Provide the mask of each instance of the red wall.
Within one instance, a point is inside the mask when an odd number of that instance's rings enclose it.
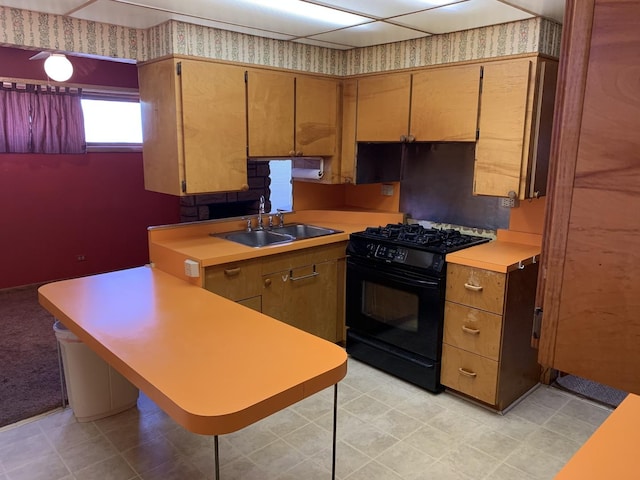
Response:
[[[0,154],[0,288],[5,288],[137,266],[148,262],[147,226],[179,222],[179,198],[144,190],[142,153],[89,153],[84,155]],[[137,71],[135,65],[83,58],[71,58],[76,68],[71,83],[137,88]],[[0,76],[36,79],[41,75],[42,61],[28,61],[33,52],[0,47]],[[84,255],[86,260],[78,262],[77,255]]]

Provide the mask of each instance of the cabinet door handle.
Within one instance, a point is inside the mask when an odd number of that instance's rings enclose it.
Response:
[[[473,291],[482,291],[483,289],[483,287],[478,285],[474,285],[467,283],[465,283],[464,286],[465,289]]]
[[[313,265],[313,272],[307,275],[305,275],[298,277],[294,277],[293,274],[293,270],[290,270],[289,276],[289,280],[292,281],[297,281],[305,279],[314,277],[319,275],[319,272],[316,271],[316,267],[317,266]]]
[[[264,286],[268,287],[269,286],[271,285],[272,281],[270,278],[268,278],[264,280]]]
[[[473,335],[477,335],[480,333],[480,329],[469,328],[469,327],[463,325],[462,328],[462,330],[466,333]]]
[[[241,270],[240,268],[233,268],[231,269],[225,269],[224,272],[225,276],[229,276],[230,277],[232,276],[236,276],[240,274]]]
[[[459,367],[459,373],[463,375],[469,377],[474,378],[478,375],[476,374],[478,373],[467,370],[462,367]]]

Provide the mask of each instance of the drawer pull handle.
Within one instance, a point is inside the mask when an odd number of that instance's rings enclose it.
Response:
[[[459,367],[458,371],[459,369],[460,374],[464,375],[468,377],[475,378],[477,375],[477,373],[465,369],[461,367]]]
[[[466,333],[473,335],[477,335],[480,333],[480,329],[469,328],[469,327],[463,325],[462,328],[462,330]]]
[[[478,285],[474,285],[467,283],[465,283],[464,286],[465,289],[473,291],[482,291],[483,289],[483,287]]]
[[[293,282],[314,277],[319,275],[319,272],[316,271],[316,266],[314,263],[313,268],[313,270],[311,274],[305,275],[298,277],[294,277],[293,274],[293,270],[291,270],[289,276],[289,280]]]
[[[231,269],[225,269],[224,272],[225,276],[237,276],[239,273],[240,275],[241,269],[239,268],[233,268]]]

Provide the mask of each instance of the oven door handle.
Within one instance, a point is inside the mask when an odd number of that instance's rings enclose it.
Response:
[[[380,281],[391,280],[400,284],[412,287],[420,286],[421,287],[438,288],[441,282],[437,280],[429,280],[412,276],[402,276],[395,273],[386,271],[382,274],[380,269],[375,269],[349,261],[346,270],[353,269],[357,272],[368,276],[367,280],[376,279]]]

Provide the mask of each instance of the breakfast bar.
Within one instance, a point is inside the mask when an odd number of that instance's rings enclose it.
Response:
[[[42,305],[116,370],[139,388],[180,425],[192,432],[216,436],[216,477],[218,477],[217,436],[236,431],[329,387],[334,386],[334,468],[335,464],[335,405],[338,382],[347,374],[347,354],[341,347],[235,303],[152,267],[147,266],[51,283],[39,288],[39,300]]]

